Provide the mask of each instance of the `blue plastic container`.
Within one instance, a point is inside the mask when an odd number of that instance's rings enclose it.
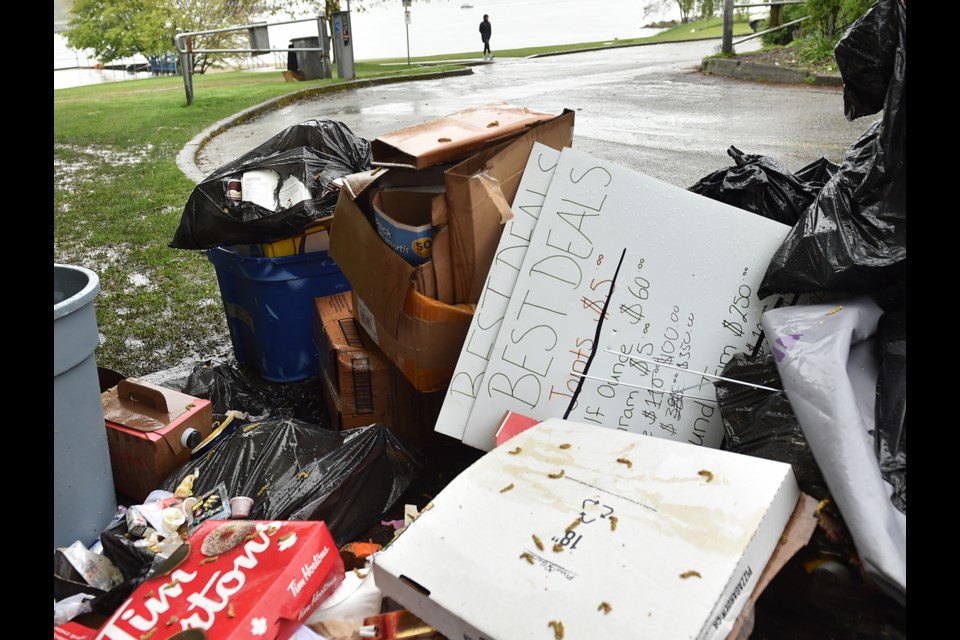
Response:
[[[265,258],[240,255],[226,246],[208,250],[207,255],[215,268],[236,359],[241,364],[255,367],[263,379],[273,382],[292,382],[312,377],[319,372],[318,352],[313,340],[311,327],[314,299],[351,289],[349,283],[326,251],[276,258]]]

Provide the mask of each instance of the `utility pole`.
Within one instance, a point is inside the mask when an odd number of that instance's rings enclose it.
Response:
[[[721,48],[723,54],[729,55],[733,54],[733,45],[732,41],[733,33],[733,0],[724,0],[723,11],[722,43]]]

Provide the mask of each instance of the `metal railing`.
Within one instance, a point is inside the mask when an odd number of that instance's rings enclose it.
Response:
[[[322,56],[327,52],[324,47],[326,31],[325,26],[326,16],[319,15],[314,18],[307,18],[268,23],[263,22],[201,31],[187,32],[180,32],[174,37],[176,51],[180,57],[180,64],[184,81],[187,105],[191,105],[193,100],[193,85],[192,81],[193,69],[192,59],[194,54],[247,53],[255,54],[301,52],[320,52]],[[236,31],[252,31],[260,28],[313,21],[317,22],[317,31],[321,47],[317,48],[295,47],[289,47],[284,49],[260,48],[193,49],[193,37],[197,36]]]
[[[770,7],[794,4],[806,4],[806,0],[775,0],[771,2],[747,3],[735,3],[731,0],[724,0],[723,11],[723,22],[721,52],[725,54],[733,54],[734,50],[733,35],[733,17],[735,8]],[[773,32],[803,21],[810,17],[805,17],[756,33],[739,40],[737,44],[762,35]]]

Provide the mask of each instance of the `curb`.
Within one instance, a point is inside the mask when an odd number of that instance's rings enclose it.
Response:
[[[843,82],[841,76],[814,74],[802,69],[783,67],[732,58],[710,58],[703,61],[702,70],[705,74],[729,77],[753,81],[783,84],[808,84],[816,86],[842,86]]]
[[[263,114],[304,99],[320,95],[353,89],[402,82],[410,80],[426,80],[473,74],[472,68],[459,70],[435,72],[405,76],[392,76],[350,81],[302,90],[271,99],[238,112],[211,125],[192,138],[177,155],[176,164],[183,174],[195,183],[201,183],[208,176],[197,165],[197,156],[206,143],[229,128],[243,123]]]

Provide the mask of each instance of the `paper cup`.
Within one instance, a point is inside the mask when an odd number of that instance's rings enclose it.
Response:
[[[245,496],[238,496],[230,499],[231,519],[246,519],[250,514],[253,503],[253,499]]]

